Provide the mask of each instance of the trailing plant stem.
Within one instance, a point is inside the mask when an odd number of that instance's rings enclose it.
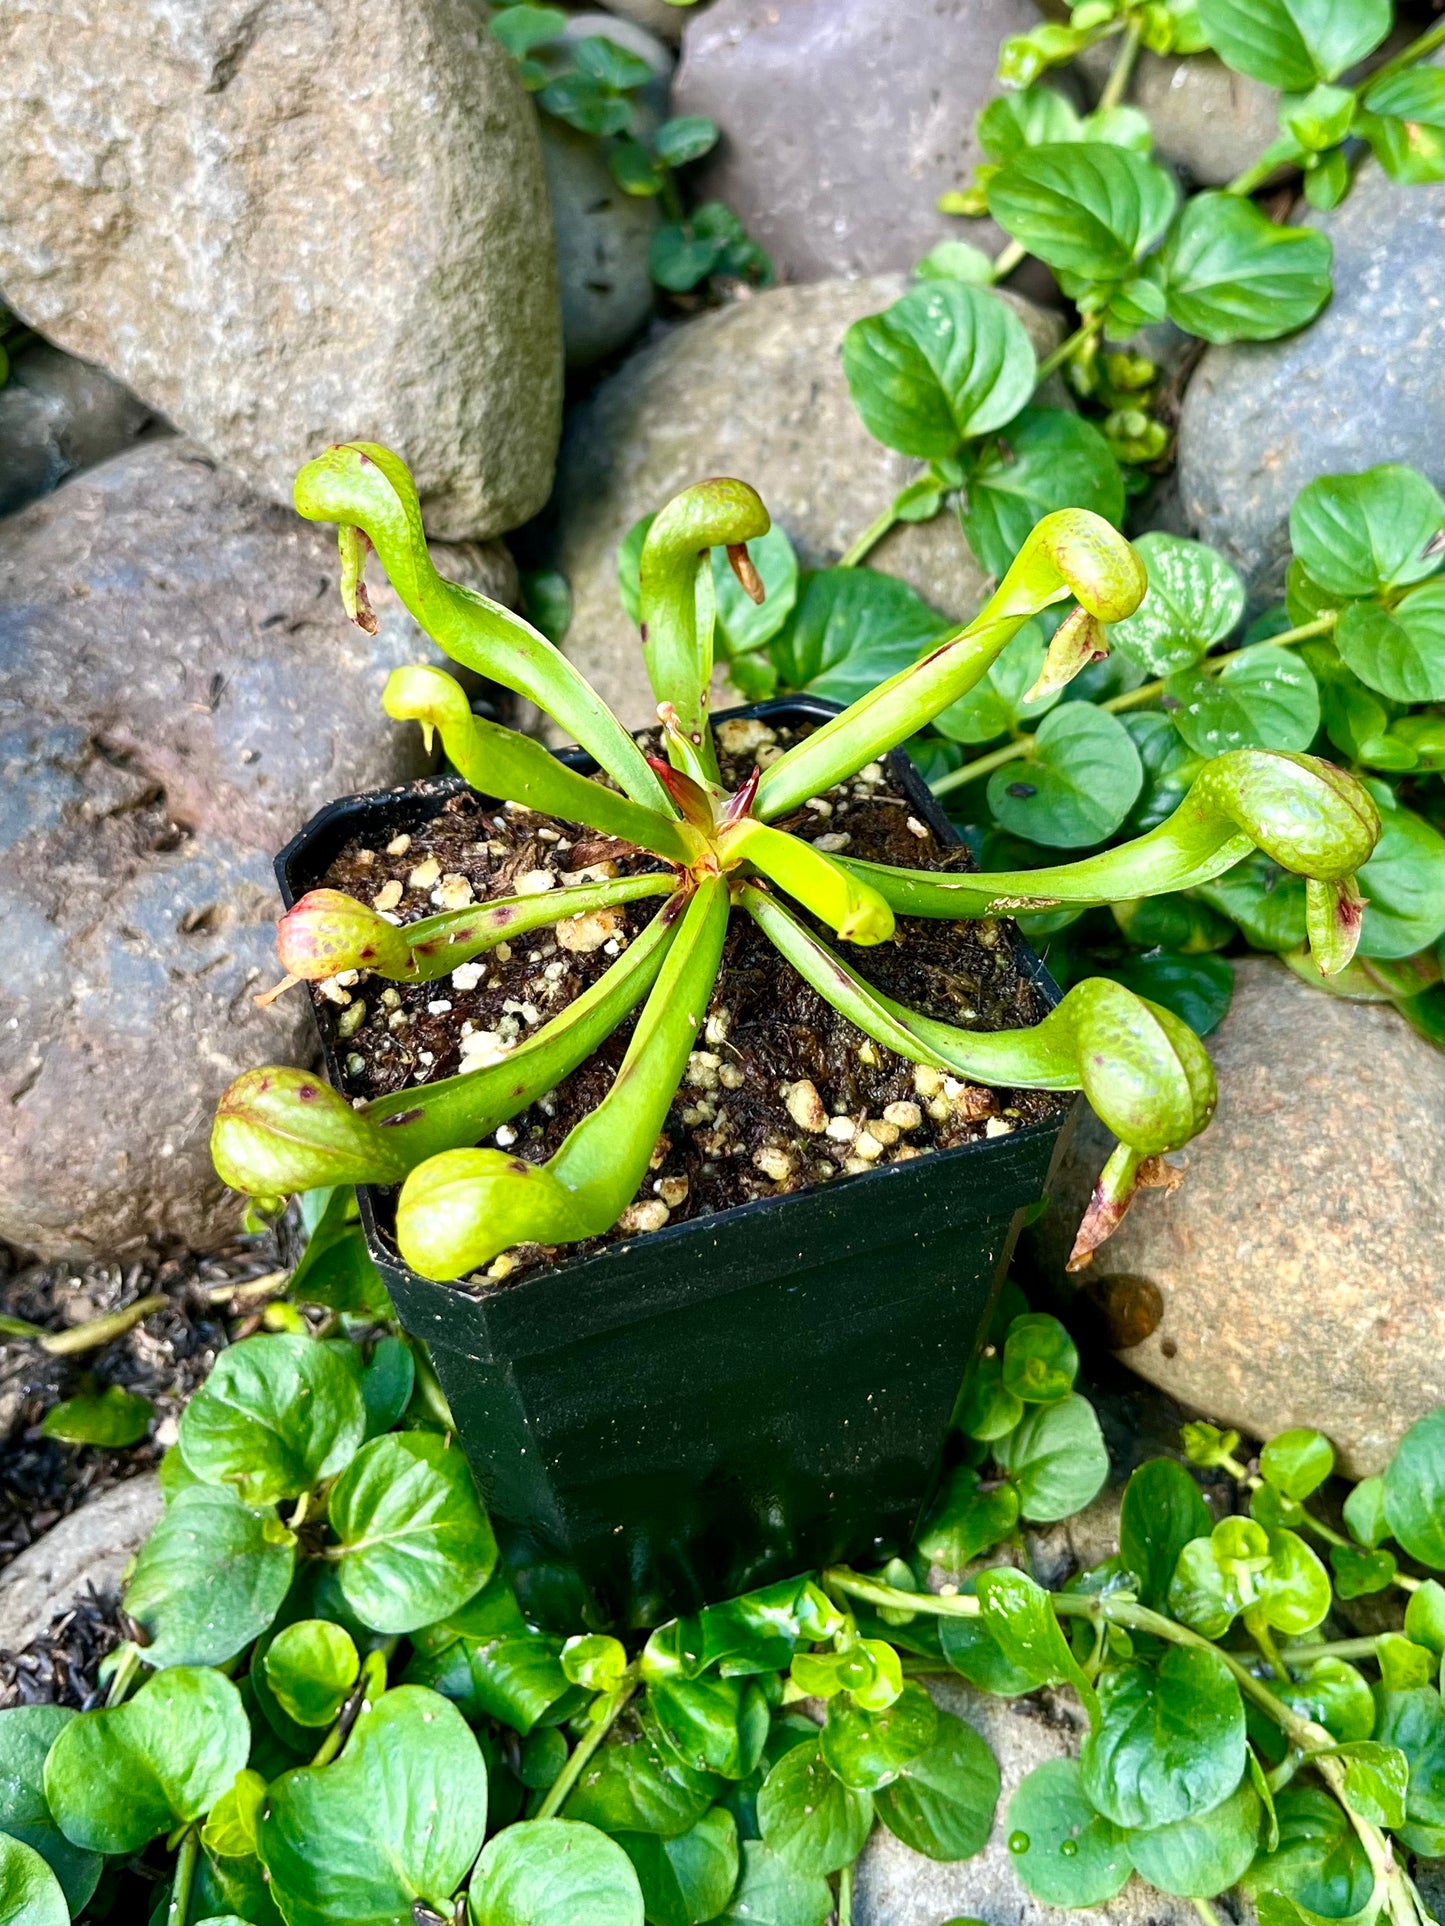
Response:
[[[1013,741],[938,778],[930,786],[935,795],[947,794],[1030,752],[1033,739],[1032,734],[1023,734]],[[1328,611],[1311,622],[1251,644],[1251,648],[1291,646],[1330,632],[1339,620],[1339,611]],[[1119,713],[1139,707],[1162,696],[1166,687],[1166,678],[1157,678],[1096,705],[1105,711]],[[1197,665],[1202,673],[1216,674],[1242,651],[1231,651],[1203,661]]]
[[[1122,104],[1140,48],[1142,22],[1136,18],[1129,22],[1114,60],[1108,81],[1098,101],[1098,111],[1103,112],[1111,111]]]
[[[889,505],[856,539],[841,556],[836,566],[843,568],[857,567],[897,522],[896,503]]]
[[[1204,1926],[1221,1926],[1219,1916],[1211,1902],[1207,1899],[1200,1897],[1195,1897],[1192,1902]]]
[[[852,1926],[853,1915],[852,1904],[853,1874],[854,1866],[851,1862],[842,1868],[839,1874],[837,1917],[837,1926]]]
[[[1037,366],[1036,385],[1041,384],[1059,368],[1076,356],[1102,329],[1104,319],[1098,314],[1088,318]]]
[[[1027,257],[1027,250],[1021,242],[1010,241],[994,259],[990,280],[994,285],[1005,279],[1020,266]]]
[[[589,1760],[638,1689],[636,1680],[625,1684],[611,1695],[610,1701],[598,1716],[595,1701],[593,1716],[587,1731],[577,1742],[557,1778],[550,1788],[536,1816],[540,1819],[552,1818],[556,1815],[572,1790]]]
[[[111,1709],[121,1704],[127,1696],[141,1668],[142,1662],[141,1649],[133,1642],[128,1641],[121,1649],[121,1654],[109,1684],[105,1701],[106,1708]]]
[[[189,1915],[191,1895],[199,1852],[199,1841],[196,1829],[193,1825],[187,1829],[180,1842],[172,1888],[172,1893],[166,1916],[166,1926],[185,1926]]]

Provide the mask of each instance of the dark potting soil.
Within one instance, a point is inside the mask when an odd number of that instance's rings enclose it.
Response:
[[[522,1245],[496,1261],[488,1276],[499,1279],[524,1266],[581,1255],[616,1239],[1019,1128],[1055,1115],[1069,1100],[1051,1093],[986,1089],[921,1068],[871,1041],[802,980],[745,915],[735,912],[703,1031],[637,1197],[608,1236],[560,1250]],[[469,1062],[484,1064],[561,1010],[594,981],[656,913],[660,902],[647,901],[519,937],[434,983],[408,986],[348,975],[314,991],[320,1022],[343,1062],[346,1095],[367,1100],[455,1075]],[[381,848],[348,843],[321,881],[408,922],[469,903],[609,875],[661,869],[658,860],[563,821],[468,795],[453,797],[429,823]],[[925,1015],[984,1032],[1033,1024],[1045,1013],[1041,995],[1019,970],[1015,927],[1006,921],[959,923],[902,917],[891,942],[875,947],[839,946],[866,980]],[[972,867],[967,851],[941,844],[877,763],[777,823],[826,850],[929,871]],[[533,1162],[544,1162],[609,1090],[634,1026],[630,1018],[588,1062],[487,1140]],[[719,748],[724,782],[732,789],[807,731],[742,721],[720,725]],[[798,1085],[812,1085],[828,1121],[823,1129],[802,1127],[808,1104]]]

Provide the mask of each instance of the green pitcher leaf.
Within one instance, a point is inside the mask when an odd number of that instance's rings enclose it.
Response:
[[[717,1917],[729,1901],[738,1879],[740,1858],[736,1824],[730,1811],[716,1806],[686,1833],[667,1839],[647,1834],[622,1834],[616,1839],[633,1865],[642,1893],[645,1916],[650,1926],[698,1926]]]
[[[1039,1524],[1059,1521],[1086,1507],[1103,1487],[1108,1475],[1108,1455],[1092,1404],[1076,1393],[1058,1403],[1031,1408],[1016,1428],[994,1448],[996,1460],[1018,1492],[1022,1518]]]
[[[262,1505],[298,1496],[322,1479],[334,1477],[347,1466],[361,1442],[365,1426],[364,1404],[355,1375],[325,1346],[299,1335],[254,1336],[221,1352],[207,1380],[187,1406],[180,1425],[180,1449],[190,1471],[210,1485],[232,1484],[249,1504]]]
[[[456,1609],[486,1582],[496,1563],[497,1545],[464,1456],[449,1436],[410,1431],[378,1438],[362,1448],[334,1488],[330,1502],[330,1520],[337,1537],[341,1587],[348,1602],[367,1626],[388,1633],[408,1632]]]
[[[1124,489],[1121,471],[1107,441],[1096,427],[1068,410],[1030,407],[1018,414],[1001,433],[983,442],[971,462],[960,513],[963,530],[978,561],[988,573],[1002,578],[1041,517],[1064,508],[1086,508],[1117,525],[1124,514]]]
[[[1078,1763],[1071,1759],[1055,1759],[1034,1768],[1021,1782],[1008,1806],[1007,1825],[1014,1869],[1027,1891],[1047,1905],[1070,1909],[1099,1906],[1120,1894],[1133,1871],[1128,1834],[1096,1811],[1082,1792]]]
[[[1141,155],[1101,141],[1047,144],[1022,151],[1003,166],[988,185],[989,211],[997,222],[1026,249],[1053,268],[1096,281],[1122,281],[1163,232],[1174,210],[1178,192],[1170,174]]]
[[[158,1836],[201,1817],[220,1799],[246,1764],[251,1738],[240,1695],[230,1680],[213,1671],[176,1667],[151,1676],[130,1701],[116,1708],[80,1714],[58,1733],[43,1769],[45,1797],[58,1826],[72,1844],[106,1855],[137,1852]]]
[[[1239,1689],[1220,1658],[1205,1650],[1172,1646],[1156,1666],[1134,1662],[1107,1671],[1099,1679],[1102,1722],[1084,1741],[1080,1761],[1082,1790],[1099,1812],[1130,1831],[1149,1830],[1214,1811],[1237,1788],[1246,1768],[1245,1720]]]
[[[853,401],[869,432],[886,445],[923,460],[951,456],[963,442],[1002,427],[1028,401],[1036,381],[1035,354],[1022,321],[996,293],[954,280],[930,280],[913,288],[885,312],[853,322],[843,339],[842,360]]]
[[[1437,571],[1440,559],[1425,552],[1445,524],[1445,500],[1419,471],[1397,464],[1384,464],[1360,473],[1321,477],[1303,487],[1290,510],[1290,535],[1295,556],[1315,583],[1337,599],[1362,598],[1418,582]]]
[[[1264,0],[1197,0],[1198,16],[1209,46],[1234,70],[1286,92],[1306,93],[1319,81],[1329,81],[1370,53],[1387,36],[1393,16],[1389,0]]]
[[[156,1667],[224,1664],[264,1632],[280,1609],[292,1581],[296,1542],[272,1509],[247,1507],[231,1488],[197,1484],[177,1491],[139,1552],[123,1600],[127,1613],[149,1632],[146,1660]]]
[[[58,1705],[21,1705],[0,1711],[0,1835],[16,1839],[40,1855],[56,1876],[71,1912],[79,1914],[94,1892],[104,1862],[99,1855],[72,1844],[56,1824],[44,1792],[44,1761],[59,1733],[77,1715],[69,1709]]]
[[[871,1794],[844,1786],[823,1758],[819,1741],[792,1747],[774,1764],[759,1793],[757,1805],[758,1821],[765,1844],[794,1871],[806,1875],[825,1875],[851,1863],[861,1850],[873,1823],[874,1807]]]
[[[885,1826],[914,1851],[941,1862],[970,1858],[982,1850],[991,1833],[1001,1782],[998,1765],[987,1743],[969,1724],[949,1712],[939,1711],[933,1744],[906,1763],[898,1777],[876,1796],[876,1811]]]
[[[1013,833],[1049,847],[1075,847],[1101,843],[1119,828],[1138,794],[1143,780],[1142,765],[1130,735],[1116,716],[1085,702],[1066,702],[1044,717],[1033,739],[1033,750],[1026,761],[1006,764],[989,776],[988,803],[998,824]]]
[[[1298,751],[1308,748],[1320,725],[1319,691],[1308,665],[1286,649],[1260,644],[1227,657],[1217,675],[1189,669],[1167,678],[1165,699],[1181,736],[1198,754],[1211,757],[1240,747]]]
[[[1148,570],[1149,588],[1137,612],[1109,629],[1110,645],[1152,676],[1168,675],[1193,665],[1236,627],[1244,614],[1245,588],[1236,570],[1213,547],[1153,530],[1137,538],[1133,545]]]
[[[1324,305],[1331,293],[1332,244],[1328,236],[1310,228],[1277,226],[1250,200],[1225,192],[1207,192],[1194,195],[1185,205],[1161,255],[1160,272],[1169,318],[1184,330],[1215,344],[1271,340],[1306,325]]]

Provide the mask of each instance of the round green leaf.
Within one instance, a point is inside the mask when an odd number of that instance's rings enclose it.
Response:
[[[1093,1407],[1083,1396],[1072,1394],[1060,1402],[1031,1408],[1014,1431],[995,1446],[995,1458],[1019,1493],[1021,1516],[1032,1523],[1057,1522],[1083,1509],[1103,1487],[1108,1475],[1108,1455]]]
[[[926,1750],[909,1761],[896,1779],[877,1795],[876,1810],[884,1825],[913,1850],[935,1860],[953,1861],[970,1857],[984,1849],[991,1830],[1001,1782],[998,1766],[988,1745],[972,1727],[951,1713],[938,1711],[935,1740]]]
[[[246,1764],[250,1743],[250,1728],[237,1688],[218,1672],[176,1667],[153,1675],[128,1702],[116,1708],[80,1714],[58,1733],[44,1766],[44,1795],[58,1826],[71,1843],[96,1853],[117,1854],[139,1851],[154,1838],[201,1817],[220,1799]]]
[[[1131,1474],[1122,1502],[1120,1525],[1120,1554],[1126,1566],[1140,1578],[1142,1603],[1154,1608],[1164,1606],[1180,1553],[1191,1540],[1209,1535],[1213,1521],[1199,1488],[1184,1466],[1171,1459],[1155,1458],[1142,1465]]]
[[[325,1345],[299,1336],[271,1335],[250,1338],[223,1351],[182,1416],[179,1443],[188,1468],[208,1485],[233,1484],[249,1504],[263,1505],[298,1496],[321,1480],[336,1476],[350,1461],[365,1435],[365,1410],[355,1373]]]
[[[269,1645],[263,1659],[268,1685],[285,1714],[305,1728],[327,1726],[338,1716],[360,1672],[360,1659],[355,1643],[343,1627],[322,1619],[303,1619],[284,1628]]]
[[[630,1718],[617,1722],[563,1806],[563,1817],[593,1825],[610,1833],[646,1832],[668,1837],[680,1835],[696,1824],[720,1792],[723,1783],[716,1775],[690,1770],[661,1738],[655,1726]]]
[[[146,1657],[152,1666],[219,1665],[234,1657],[266,1629],[280,1609],[291,1582],[295,1558],[295,1538],[271,1510],[246,1506],[231,1488],[197,1484],[177,1491],[139,1553],[124,1598],[125,1611],[150,1633]]]
[[[1315,584],[1337,598],[1361,598],[1421,581],[1437,569],[1439,559],[1424,552],[1445,525],[1445,500],[1419,471],[1397,464],[1384,464],[1359,473],[1322,477],[1304,486],[1290,511],[1290,534],[1295,556]]]
[[[844,1784],[857,1790],[875,1792],[897,1779],[907,1764],[932,1746],[937,1730],[937,1716],[933,1701],[920,1685],[909,1682],[890,1706],[876,1713],[861,1710],[843,1693],[832,1699],[820,1741],[823,1759]]]
[[[1210,757],[1238,748],[1261,748],[1298,751],[1308,748],[1320,725],[1319,691],[1309,667],[1288,650],[1263,643],[1227,656],[1217,675],[1190,669],[1169,677],[1164,695],[1180,734],[1197,753]]]
[[[1265,1622],[1277,1630],[1298,1638],[1321,1624],[1331,1604],[1331,1584],[1329,1574],[1312,1549],[1297,1533],[1282,1528],[1269,1532],[1270,1565],[1266,1575],[1260,1612]]]
[[[619,1640],[603,1634],[585,1634],[571,1637],[563,1645],[561,1657],[562,1669],[570,1683],[582,1686],[593,1692],[614,1690],[620,1683],[628,1665],[626,1649]]]
[[[1263,1449],[1260,1460],[1260,1471],[1265,1480],[1290,1499],[1303,1500],[1313,1493],[1334,1472],[1334,1448],[1323,1434],[1314,1430],[1299,1428],[1278,1434]]]
[[[1421,64],[1390,75],[1370,87],[1364,97],[1367,111],[1358,116],[1355,127],[1369,142],[1379,162],[1391,179],[1402,184],[1430,184],[1445,180],[1445,72],[1433,65]]]
[[[449,1438],[421,1431],[382,1436],[363,1447],[334,1487],[329,1506],[330,1521],[338,1539],[340,1583],[348,1603],[367,1626],[385,1633],[404,1633],[448,1614],[477,1592],[490,1576],[497,1557],[496,1542],[463,1454]]]
[[[1234,629],[1243,616],[1246,595],[1241,577],[1214,548],[1181,537],[1152,531],[1138,537],[1133,546],[1146,565],[1149,587],[1135,614],[1109,627],[1109,643],[1153,677],[1167,675],[1191,666]]]
[[[1064,409],[1024,408],[999,435],[983,443],[971,465],[960,509],[962,529],[985,571],[1002,578],[1037,521],[1050,512],[1070,506],[1090,509],[1117,526],[1124,514],[1124,486],[1119,465],[1100,431],[1075,413]]]
[[[1409,1690],[1392,1691],[1382,1687],[1377,1694],[1378,1717],[1374,1737],[1379,1743],[1402,1751],[1408,1763],[1407,1817],[1413,1824],[1445,1828],[1445,1713],[1439,1693],[1433,1686],[1419,1686]]]
[[[202,1843],[211,1855],[222,1858],[252,1858],[256,1851],[260,1818],[267,1796],[267,1782],[259,1772],[249,1768],[239,1773],[229,1791],[212,1807],[202,1830]]]
[[[777,634],[796,605],[800,574],[796,554],[786,533],[776,522],[766,534],[746,544],[748,555],[763,584],[766,598],[756,605],[738,581],[728,561],[725,547],[711,550],[717,625],[731,655],[746,654],[763,646]]]
[[[1209,45],[1234,70],[1287,92],[1305,93],[1320,81],[1329,81],[1371,52],[1386,37],[1393,17],[1389,0],[1260,0],[1198,0],[1198,18]]]
[[[916,458],[935,459],[952,455],[963,441],[1001,428],[1028,400],[1036,383],[1036,357],[1023,324],[997,293],[951,280],[930,280],[911,289],[886,312],[853,322],[843,340],[842,359],[852,398],[869,432],[884,444]]]
[[[1138,794],[1144,778],[1139,755],[1127,730],[1115,715],[1084,702],[1068,702],[1051,711],[1039,725],[1028,760],[997,768],[989,778],[988,803],[996,820],[1005,830],[1050,847],[1074,847],[1101,843],[1118,829]]]
[[[52,1870],[40,1854],[19,1840],[0,1834],[0,1926],[69,1926],[71,1916],[63,1891]]]
[[[688,115],[671,118],[658,127],[653,137],[653,145],[659,157],[672,167],[685,165],[702,157],[716,145],[721,133],[716,122],[702,115]]]
[[[1328,236],[1313,229],[1275,225],[1248,199],[1221,191],[1195,194],[1185,205],[1159,260],[1169,318],[1186,331],[1215,344],[1275,339],[1302,326],[1316,315],[1331,295],[1332,244]]]
[[[995,1696],[1017,1697],[1037,1689],[1040,1682],[1034,1672],[1014,1664],[1006,1655],[980,1617],[949,1617],[939,1620],[939,1639],[942,1652],[952,1669],[977,1689]]]
[[[330,1765],[289,1771],[273,1783],[260,1825],[259,1852],[289,1926],[409,1926],[416,1899],[449,1914],[451,1896],[471,1865],[485,1833],[488,1777],[477,1742],[455,1707],[422,1687],[403,1686],[386,1693],[358,1718],[342,1755]]]
[[[1292,1690],[1284,1695],[1289,1703],[1324,1726],[1340,1742],[1370,1738],[1375,1723],[1375,1705],[1369,1685],[1355,1667],[1338,1658],[1325,1658],[1306,1668]]]
[[[1211,1897],[1231,1888],[1251,1864],[1259,1847],[1263,1806],[1248,1775],[1232,1794],[1208,1814],[1187,1817],[1155,1830],[1130,1833],[1128,1844],[1137,1870],[1148,1883],[1162,1891],[1182,1897]]]
[[[1363,1910],[1373,1889],[1373,1877],[1365,1851],[1340,1804],[1322,1788],[1296,1781],[1275,1795],[1280,1842],[1274,1851],[1261,1853],[1239,1882],[1251,1900],[1266,1892],[1280,1892],[1309,1911],[1330,1919],[1345,1919]]]
[[[1123,1890],[1133,1869],[1128,1834],[1098,1813],[1083,1795],[1078,1764],[1073,1759],[1056,1759],[1035,1768],[1021,1781],[1009,1805],[1006,1821],[1016,1874],[1028,1892],[1047,1905],[1070,1909],[1102,1905]]]
[[[1025,624],[981,679],[967,694],[934,717],[934,726],[950,740],[979,745],[1011,732],[1021,721],[1032,720],[1047,713],[1060,700],[1058,692],[1031,704],[1023,699],[1045,664],[1045,646],[1037,624]]]
[[[900,579],[864,567],[815,571],[804,575],[797,606],[774,640],[770,651],[783,686],[848,704],[917,659],[919,654],[953,626]]]
[[[1178,190],[1168,172],[1138,154],[1104,142],[1070,142],[1037,146],[1014,155],[988,183],[989,213],[1011,236],[1049,266],[1097,281],[1123,280],[1163,232],[1174,210]]]
[[[1384,1479],[1378,1475],[1357,1484],[1345,1499],[1342,1510],[1346,1528],[1357,1543],[1372,1549],[1378,1547],[1390,1533],[1384,1507]]]
[[[1336,1592],[1342,1600],[1369,1595],[1386,1590],[1394,1580],[1398,1569],[1397,1559],[1386,1549],[1367,1553],[1352,1546],[1332,1546],[1329,1550],[1330,1564],[1334,1574]]]
[[[1437,1655],[1445,1654],[1445,1589],[1437,1581],[1428,1580],[1408,1596],[1404,1629],[1409,1638]]]
[[[42,1436],[69,1443],[107,1448],[123,1448],[137,1444],[146,1434],[155,1409],[149,1400],[112,1385],[100,1391],[63,1400],[46,1413],[41,1426]]]
[[[844,1786],[824,1760],[819,1742],[793,1746],[772,1767],[758,1795],[757,1814],[763,1840],[794,1872],[824,1876],[852,1862],[861,1850],[873,1822],[874,1808],[871,1794]]]
[[[1013,1529],[1019,1517],[1018,1491],[1008,1483],[987,1492],[980,1491],[979,1472],[968,1467],[957,1467],[951,1472],[916,1542],[919,1554],[949,1571],[961,1571],[973,1558],[1003,1540]]]
[[[1039,1313],[1020,1316],[1011,1323],[1003,1350],[1003,1383],[1024,1404],[1050,1404],[1059,1402],[1072,1392],[1079,1365],[1078,1352],[1063,1325],[1051,1315]]]
[[[1409,1555],[1433,1570],[1445,1570],[1445,1410],[1436,1410],[1409,1428],[1400,1442],[1384,1476],[1384,1510],[1391,1534]]]
[[[796,1873],[759,1841],[744,1841],[741,1848],[741,1871],[735,1891],[719,1918],[719,1926],[825,1926],[833,1912],[833,1891],[824,1877]]]
[[[1359,942],[1359,955],[1370,958],[1391,959],[1413,955],[1445,932],[1445,838],[1422,817],[1394,803],[1383,784],[1371,787],[1381,805],[1383,832],[1373,854],[1359,872],[1360,887],[1367,901]]]
[[[1238,1687],[1220,1658],[1206,1650],[1171,1646],[1155,1666],[1134,1662],[1106,1671],[1097,1683],[1102,1710],[1101,1724],[1085,1738],[1080,1759],[1082,1790],[1095,1808],[1115,1823],[1131,1830],[1147,1830],[1211,1812],[1233,1793],[1246,1768],[1245,1715]]]
[[[645,1915],[650,1926],[698,1926],[717,1917],[731,1897],[738,1878],[739,1862],[737,1827],[731,1812],[716,1806],[686,1833],[667,1839],[647,1834],[621,1834],[617,1840],[632,1864],[642,1891]]]
[[[636,1872],[621,1846],[590,1826],[552,1819],[527,1821],[508,1827],[487,1843],[468,1889],[472,1926],[575,1926],[584,1919],[588,1926],[644,1926],[643,1897]]]
[[[78,1914],[94,1893],[103,1862],[99,1855],[72,1845],[56,1824],[44,1792],[44,1765],[50,1749],[62,1729],[76,1716],[70,1709],[55,1705],[32,1705],[0,1710],[0,1834],[19,1841],[40,1855],[57,1878],[71,1911]]]
[[[1373,602],[1357,602],[1345,609],[1334,632],[1340,655],[1361,682],[1393,700],[1411,703],[1445,699],[1445,580],[1426,583],[1402,599],[1391,612]]]
[[[1023,1402],[1003,1385],[1001,1356],[979,1356],[971,1369],[962,1389],[954,1416],[955,1425],[968,1437],[983,1442],[993,1442],[1011,1432],[1023,1416]]]

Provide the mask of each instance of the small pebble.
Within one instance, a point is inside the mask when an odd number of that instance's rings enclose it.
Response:
[[[432,892],[431,899],[434,905],[444,910],[458,910],[470,906],[474,900],[473,888],[469,878],[459,873],[449,873],[442,876],[439,886]]]
[[[734,1090],[741,1088],[745,1081],[745,1073],[740,1065],[730,1062],[722,1064],[718,1073],[719,1082],[725,1089]]]
[[[820,797],[813,797],[806,800],[805,807],[821,818],[830,817],[833,813],[833,805],[825,799]]]
[[[909,815],[906,820],[906,826],[910,833],[921,840],[928,840],[931,833],[927,825],[922,822],[915,816]]]
[[[831,1117],[826,1126],[826,1133],[829,1138],[841,1143],[852,1143],[858,1128],[850,1116],[844,1114]]]
[[[832,832],[813,839],[813,847],[822,853],[828,854],[841,852],[851,845],[851,834],[847,832]]]
[[[776,744],[776,732],[758,718],[727,720],[717,725],[716,734],[719,748],[727,755],[740,756],[755,750],[761,746]]]
[[[865,1037],[858,1050],[858,1057],[859,1061],[871,1067],[875,1067],[879,1062],[877,1049],[871,1038]]]
[[[495,1281],[500,1281],[510,1276],[516,1268],[516,1260],[511,1253],[504,1251],[495,1258],[485,1273],[487,1277]]]
[[[814,1134],[822,1133],[827,1128],[828,1118],[816,1087],[810,1080],[804,1079],[791,1084],[785,1092],[785,1104],[789,1115],[799,1128]]]
[[[410,849],[412,841],[410,834],[402,833],[394,837],[386,846],[386,854],[394,856],[399,856],[404,854]]]
[[[858,1131],[852,1139],[851,1146],[852,1155],[849,1161],[859,1157],[867,1162],[876,1162],[881,1156],[884,1144],[866,1128]]]
[[[558,923],[556,927],[556,940],[561,949],[574,954],[589,954],[605,947],[608,942],[616,939],[625,928],[622,913],[617,908],[604,908],[583,913]]]
[[[401,1007],[401,999],[400,992],[393,986],[389,986],[381,992],[380,1000],[382,1005],[391,1012]]]
[[[915,1064],[913,1071],[913,1085],[917,1094],[925,1098],[936,1096],[942,1091],[944,1080],[943,1073],[933,1065]]]
[[[364,1022],[367,1012],[367,1007],[364,1001],[357,1000],[353,1002],[349,1008],[345,1009],[337,1024],[338,1035],[345,1040],[351,1038]]]
[[[990,1138],[996,1138],[1012,1133],[1014,1125],[1005,1119],[997,1116],[992,1116],[987,1119],[985,1126],[985,1137]]]
[[[618,1219],[617,1228],[624,1233],[647,1233],[659,1230],[668,1222],[669,1206],[659,1198],[639,1200],[628,1206]]]
[[[707,1018],[704,1030],[704,1040],[710,1044],[715,1045],[723,1043],[728,1035],[731,1021],[730,1012],[724,1008],[711,1013]]]
[[[412,869],[407,879],[408,889],[430,891],[438,882],[441,874],[440,863],[435,857],[430,857]]]
[[[689,1190],[689,1179],[683,1174],[656,1179],[653,1186],[654,1192],[670,1210],[677,1207],[686,1200]]]
[[[557,879],[551,870],[535,869],[524,874],[515,882],[513,893],[519,896],[530,896],[543,894],[552,888]]]
[[[772,1145],[766,1145],[754,1153],[752,1160],[754,1167],[773,1182],[784,1182],[792,1175],[795,1167],[794,1159],[785,1147]]]
[[[509,1148],[517,1142],[517,1131],[508,1124],[503,1124],[497,1128],[494,1134],[495,1141],[500,1148]]]
[[[343,1007],[350,1004],[352,1000],[350,993],[340,983],[336,976],[320,979],[317,985],[320,994],[331,1003]]]
[[[867,764],[858,771],[858,781],[873,785],[882,783],[885,778],[885,773],[881,763],[875,760]]]
[[[513,953],[509,944],[504,942],[497,945],[494,951],[494,955],[497,962],[504,965],[508,964],[512,961]]]
[[[910,1101],[897,1101],[889,1104],[884,1108],[883,1119],[900,1131],[911,1131],[920,1128],[923,1120],[920,1106]]]
[[[429,1014],[434,1015],[442,1015],[450,1012],[453,1006],[450,1000],[442,998],[429,1001],[426,1007]]]
[[[451,974],[452,985],[459,992],[469,991],[477,987],[483,980],[485,973],[484,965],[478,962],[470,962],[458,966]]]

